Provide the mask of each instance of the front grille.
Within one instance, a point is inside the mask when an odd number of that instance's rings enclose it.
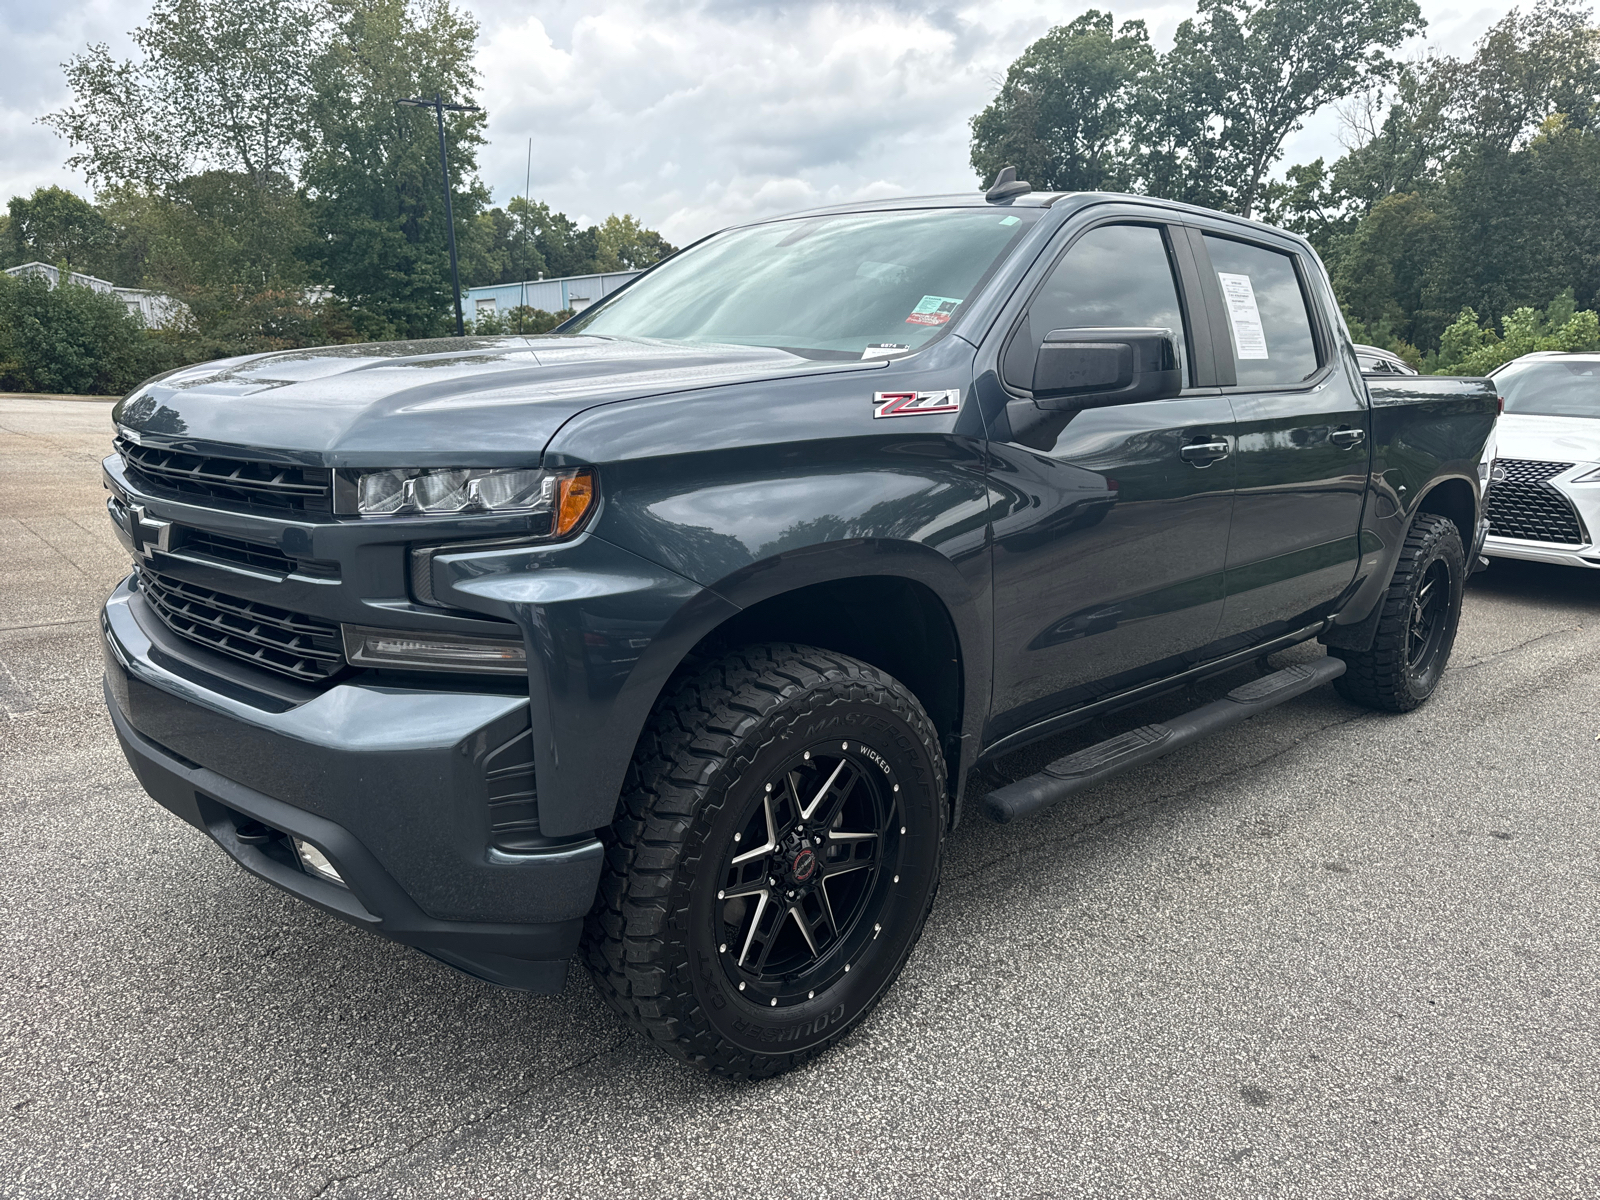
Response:
[[[1498,458],[1496,476],[1489,488],[1486,507],[1492,536],[1573,545],[1582,545],[1588,541],[1579,517],[1569,500],[1548,481],[1575,464]]]
[[[329,469],[196,454],[136,444],[120,437],[114,443],[128,473],[141,482],[200,497],[285,510],[324,513],[331,512],[332,475]]]
[[[182,527],[173,552],[188,557],[246,567],[280,576],[296,573],[324,578],[338,578],[340,564],[321,560],[292,558],[272,546],[211,532]]]
[[[526,852],[542,844],[539,827],[531,729],[526,729],[485,756],[484,768],[488,787],[491,842],[495,848],[509,853]]]
[[[305,682],[321,682],[345,667],[338,626],[322,620],[220,593],[143,567],[139,573],[139,589],[158,617],[175,633],[208,648]]]

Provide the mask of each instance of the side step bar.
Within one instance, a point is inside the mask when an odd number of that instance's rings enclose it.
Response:
[[[1346,665],[1343,659],[1330,655],[1311,664],[1297,664],[1237,687],[1222,698],[1164,723],[1143,726],[1057,760],[1035,774],[997,789],[983,798],[987,816],[1004,824],[1088,789],[1121,772],[1153,760],[1199,738],[1241,722],[1344,674]]]

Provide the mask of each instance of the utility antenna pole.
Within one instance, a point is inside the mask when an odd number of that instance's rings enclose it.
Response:
[[[443,111],[475,112],[482,111],[478,106],[444,103],[437,92],[433,99],[411,98],[395,100],[396,105],[411,107],[431,108],[435,111],[438,131],[452,284],[454,299],[457,337],[464,337],[464,322],[461,299],[456,241],[454,231],[450,179],[443,119]]]
[[[531,135],[528,140],[527,169],[525,179],[525,205],[523,242],[524,246],[524,268],[522,272],[524,278],[521,285],[521,303],[519,307],[519,333],[522,333],[522,323],[527,311],[526,298],[526,289],[527,259],[526,254],[528,234],[528,225],[531,206],[530,192],[531,188],[531,162],[532,140]]]

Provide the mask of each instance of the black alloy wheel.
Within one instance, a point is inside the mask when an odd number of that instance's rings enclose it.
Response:
[[[880,936],[885,906],[891,902],[902,848],[902,828],[896,824],[899,785],[867,758],[872,751],[864,742],[819,742],[782,763],[746,806],[745,818],[727,849],[714,917],[719,939],[719,959],[731,982],[751,997],[778,1007],[808,998],[838,982],[863,944]]]
[[[1420,511],[1407,535],[1389,586],[1379,604],[1371,646],[1364,651],[1330,646],[1330,653],[1345,659],[1347,672],[1334,681],[1336,689],[1347,699],[1381,711],[1408,712],[1427,700],[1439,684],[1449,660],[1461,612],[1467,575],[1466,557],[1459,529],[1450,518]]]
[[[864,662],[816,648],[779,643],[737,649],[674,682],[658,704],[629,769],[618,817],[606,834],[606,865],[584,938],[586,960],[600,996],[667,1053],[713,1073],[737,1079],[763,1078],[792,1068],[837,1042],[869,1013],[904,967],[936,895],[948,806],[944,762],[935,728],[915,696],[892,676]]]
[[[1438,647],[1449,627],[1450,575],[1448,565],[1440,558],[1430,563],[1412,600],[1407,641],[1407,669],[1415,675],[1427,671],[1437,657]]]

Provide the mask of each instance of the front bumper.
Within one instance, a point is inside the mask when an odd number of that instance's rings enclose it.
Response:
[[[480,978],[506,986],[545,992],[559,991],[598,884],[604,851],[591,835],[554,842],[531,853],[506,854],[490,848],[485,758],[528,726],[528,701],[515,695],[343,683],[297,705],[274,704],[206,675],[148,612],[126,580],[108,600],[102,619],[108,707],[122,748],[143,787],[156,801],[213,838],[241,866],[327,912],[422,951]],[[262,839],[256,825],[313,843],[332,861],[349,889],[301,871],[281,839]]]
[[[1588,568],[1600,568],[1600,546],[1593,545],[1577,547],[1561,544],[1545,543],[1498,537],[1491,534],[1485,541],[1484,553],[1491,558],[1506,558]]]

